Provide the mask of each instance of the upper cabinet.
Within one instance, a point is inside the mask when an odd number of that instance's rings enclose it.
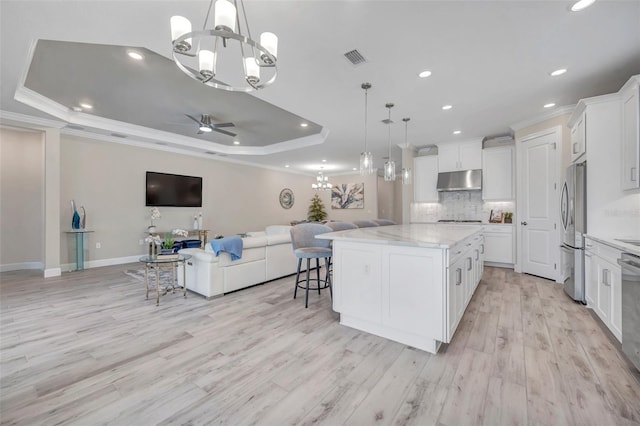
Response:
[[[475,140],[466,142],[438,144],[438,168],[439,172],[447,172],[463,170],[473,170],[482,168],[482,140]]]
[[[506,146],[502,147],[485,148],[482,152],[482,181],[482,198],[486,201],[506,201],[514,199],[513,180],[514,175],[513,170],[513,154],[514,150],[513,146]]]
[[[639,79],[633,78],[621,89],[622,107],[622,162],[621,166],[622,174],[622,189],[627,190],[640,188],[639,178],[640,156],[640,118],[639,120],[640,109],[639,105],[640,99]]]
[[[571,126],[571,162],[575,162],[585,154],[586,150],[586,114],[584,111],[578,115],[577,121]]]
[[[438,162],[438,156],[434,155],[428,155],[430,156],[414,157],[414,202],[438,202],[439,198],[437,188]]]

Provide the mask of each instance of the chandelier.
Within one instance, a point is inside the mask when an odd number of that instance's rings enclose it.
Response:
[[[277,48],[278,38],[274,33],[266,32],[261,34],[259,43],[252,39],[245,11],[243,0],[215,0],[211,0],[207,11],[202,30],[192,31],[191,21],[181,16],[172,16],[170,20],[173,58],[178,68],[190,77],[202,83],[215,88],[231,91],[248,92],[266,87],[275,81],[277,74]],[[206,29],[213,8],[213,29]],[[240,26],[243,20],[246,36]],[[238,3],[242,9],[238,11]],[[267,75],[261,75],[262,70]],[[225,82],[218,79],[223,77]]]
[[[332,188],[332,184],[328,182],[328,177],[324,176],[322,172],[319,172],[317,178],[316,176],[317,182],[312,184],[312,189],[319,190],[331,190]]]
[[[373,157],[371,152],[367,151],[367,119],[368,97],[368,90],[373,86],[369,83],[362,83],[361,88],[365,90],[365,98],[364,121],[364,150],[360,156],[360,175],[371,175],[373,172]]]
[[[388,126],[388,159],[384,166],[384,181],[395,181],[396,177],[395,168],[395,162],[391,158],[391,125],[393,122],[391,119],[391,108],[395,105],[392,103],[388,103],[384,106],[389,109],[387,122]]]
[[[412,169],[408,167],[403,167],[402,170],[402,183],[406,185],[411,184],[411,175]],[[403,118],[402,120],[405,124],[405,141],[404,148],[408,148],[407,133],[408,122],[410,121],[410,118]]]

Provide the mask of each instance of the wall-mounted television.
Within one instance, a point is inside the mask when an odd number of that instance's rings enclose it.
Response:
[[[195,177],[146,171],[146,206],[154,206],[159,207],[163,206],[178,207],[202,207],[202,177]]]

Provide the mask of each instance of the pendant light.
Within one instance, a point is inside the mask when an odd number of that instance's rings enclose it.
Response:
[[[371,175],[373,172],[373,157],[371,152],[367,151],[367,120],[368,98],[368,90],[373,86],[369,83],[362,83],[361,87],[365,92],[365,98],[364,121],[364,150],[360,156],[360,175]]]
[[[412,169],[408,167],[403,167],[402,170],[402,183],[406,185],[411,184],[412,173]],[[402,120],[405,124],[405,141],[404,148],[408,148],[407,133],[408,123],[411,119],[407,117],[402,119]]]
[[[384,181],[395,181],[396,177],[395,168],[395,162],[391,158],[391,126],[392,122],[391,117],[391,108],[395,105],[392,103],[388,103],[384,106],[388,109],[388,118],[387,122],[388,126],[388,159],[384,166]]]

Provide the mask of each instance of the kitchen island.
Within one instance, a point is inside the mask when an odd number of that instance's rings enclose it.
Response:
[[[333,310],[340,313],[341,324],[430,352],[435,354],[442,342],[449,343],[482,275],[484,246],[481,226],[411,224],[364,228],[323,234],[316,237],[333,240]]]

